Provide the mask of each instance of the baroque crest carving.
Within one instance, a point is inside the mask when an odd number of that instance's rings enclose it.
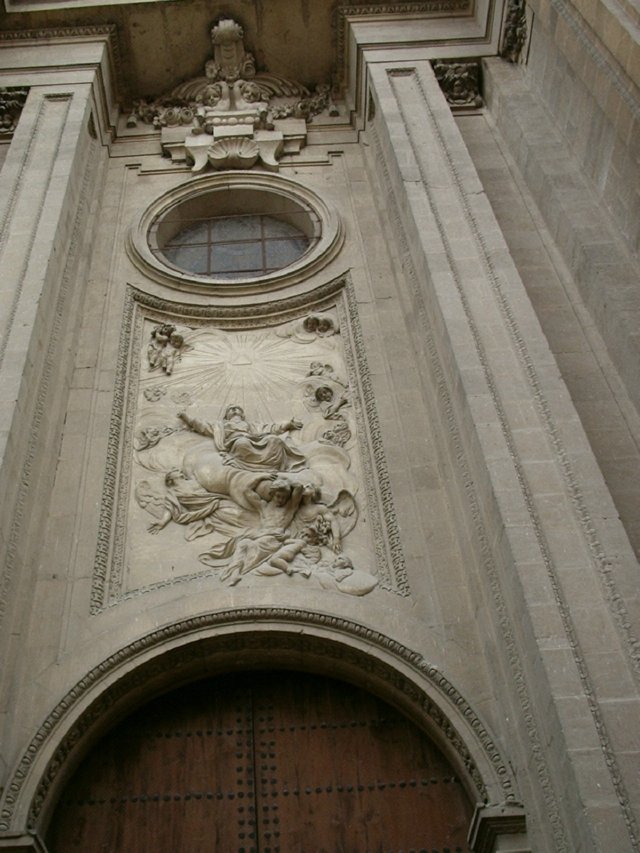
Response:
[[[176,162],[189,162],[194,171],[201,171],[208,165],[217,170],[250,168],[259,161],[266,169],[277,170],[279,158],[285,153],[297,153],[306,142],[307,122],[324,110],[332,109],[329,85],[319,85],[313,94],[303,85],[275,74],[256,71],[254,57],[244,47],[242,27],[234,20],[222,18],[212,29],[213,58],[206,62],[203,76],[181,84],[156,101],[137,101],[128,121],[130,127],[141,121],[161,129],[162,152]]]
[[[500,56],[510,62],[518,63],[527,40],[528,33],[525,0],[508,0],[504,24],[503,36],[500,51]]]
[[[20,88],[10,88],[0,87],[0,139],[12,136],[15,130],[28,94],[28,89]]]
[[[389,507],[379,508],[386,470],[367,444],[364,414],[373,403],[362,398],[361,382],[366,369],[357,365],[348,313],[340,300],[319,310],[287,315],[278,323],[249,319],[215,321],[206,317],[176,317],[133,307],[132,335],[120,342],[132,381],[113,421],[113,442],[123,448],[120,476],[107,489],[102,521],[109,540],[100,538],[94,580],[93,609],[124,597],[206,575],[222,587],[288,584],[362,597],[378,587],[405,594],[404,562],[396,546],[395,519]]]
[[[435,60],[432,65],[436,78],[448,103],[454,111],[480,107],[483,103],[480,89],[481,74],[479,61]]]

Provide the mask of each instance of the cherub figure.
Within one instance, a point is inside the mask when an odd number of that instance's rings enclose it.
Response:
[[[305,331],[316,335],[320,337],[327,337],[338,333],[338,329],[333,319],[330,315],[322,313],[313,313],[306,316],[302,324]]]
[[[310,313],[301,320],[295,320],[276,330],[276,334],[280,337],[285,338],[291,338],[300,343],[310,343],[317,340],[320,337],[326,338],[334,335],[339,334],[339,329],[333,318],[328,313]]]
[[[349,403],[347,392],[347,384],[337,377],[331,364],[313,361],[310,365],[307,375],[308,381],[305,388],[305,403],[309,409],[320,409],[325,419],[337,419],[342,417],[338,413],[341,408]]]
[[[150,371],[161,369],[166,375],[171,375],[177,362],[188,347],[185,341],[185,329],[180,330],[173,324],[166,323],[155,326],[150,333],[150,339],[147,349],[147,357]]]
[[[248,110],[260,117],[261,122],[268,111],[268,101],[263,100],[263,92],[259,85],[254,81],[238,80],[233,87],[233,93],[236,110]]]
[[[174,433],[176,429],[172,427],[163,425],[164,426],[151,425],[140,429],[137,433],[134,440],[134,446],[136,450],[140,451],[155,447],[160,441],[163,438]]]
[[[318,563],[321,558],[321,552],[318,533],[312,526],[301,531],[299,537],[286,539],[277,551],[263,564],[255,570],[255,574],[266,575],[272,575],[284,573],[290,575],[297,573],[309,578],[313,569],[312,564]]]
[[[168,341],[160,352],[157,363],[167,375],[171,375],[175,366],[176,362],[180,360],[182,349],[184,345],[184,336],[176,331],[172,331]]]
[[[311,377],[318,377],[322,376],[346,387],[346,384],[336,376],[333,366],[327,363],[324,364],[319,361],[311,361],[307,375]]]
[[[150,341],[147,350],[147,357],[150,371],[160,366],[160,360],[164,350],[172,334],[176,331],[176,327],[171,324],[161,324],[153,328],[150,335]]]
[[[338,395],[335,394],[332,388],[327,385],[321,385],[315,389],[310,406],[317,406],[322,412],[325,419],[334,419],[341,416],[338,413],[339,409],[348,404],[349,400],[345,392]]]

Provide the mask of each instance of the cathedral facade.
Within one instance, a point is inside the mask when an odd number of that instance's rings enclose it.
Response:
[[[0,19],[0,385],[3,395],[0,470],[1,595],[0,851],[72,851],[409,851],[640,851],[640,263],[640,14],[635,0],[412,0],[406,3],[276,2],[5,0]]]

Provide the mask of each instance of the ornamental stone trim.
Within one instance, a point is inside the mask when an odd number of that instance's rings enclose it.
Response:
[[[508,763],[501,755],[495,739],[467,701],[437,668],[427,662],[421,655],[389,637],[359,623],[320,612],[280,607],[239,608],[200,615],[162,627],[117,651],[88,672],[64,697],[45,719],[22,756],[5,791],[0,812],[0,834],[25,830],[19,826],[20,800],[27,794],[31,799],[26,825],[32,833],[47,814],[67,761],[75,757],[93,731],[110,715],[120,714],[144,701],[151,692],[162,688],[169,678],[185,683],[206,673],[214,674],[232,670],[240,652],[248,652],[254,659],[296,652],[310,661],[329,659],[356,680],[359,672],[366,683],[379,682],[387,693],[396,695],[405,707],[455,760],[470,792],[484,804],[491,798],[517,808],[520,800]],[[30,777],[45,755],[51,755],[32,795],[28,793]]]

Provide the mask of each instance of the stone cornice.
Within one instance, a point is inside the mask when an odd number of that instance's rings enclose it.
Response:
[[[107,80],[103,71],[99,73],[106,103],[117,101],[121,96],[124,90],[122,61],[119,47],[118,30],[115,24],[83,25],[82,26],[0,31],[0,50],[13,47],[19,47],[20,51],[13,60],[13,66],[0,62],[0,72],[19,74],[35,74],[39,67],[30,62],[28,53],[22,48],[43,46],[63,48],[60,57],[60,61],[54,64],[49,56],[47,67],[48,74],[62,73],[95,64],[84,55],[75,55],[67,49],[72,45],[77,46],[100,42],[106,45],[108,69],[105,74],[113,79]]]

